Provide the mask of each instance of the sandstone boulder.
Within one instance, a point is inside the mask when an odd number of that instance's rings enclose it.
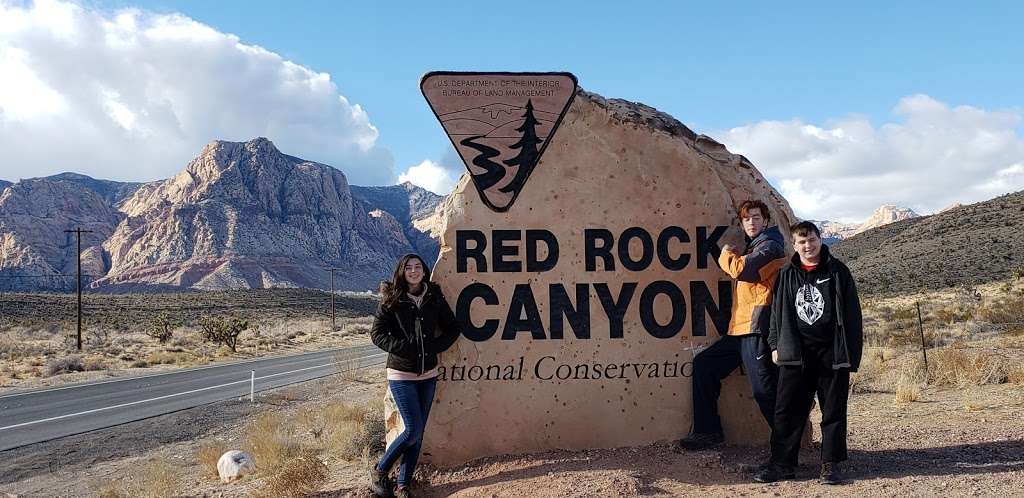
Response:
[[[726,332],[733,286],[710,255],[711,244],[744,244],[734,207],[747,198],[763,199],[770,207],[773,222],[786,227],[795,219],[788,204],[747,159],[732,153],[709,137],[696,134],[670,116],[646,106],[580,91],[517,200],[505,213],[487,208],[465,174],[440,213],[441,252],[433,274],[468,331],[440,360],[442,373],[423,449],[423,459],[440,465],[453,465],[483,456],[566,448],[618,447],[677,439],[690,431],[692,358],[695,352]],[[720,404],[729,443],[764,444],[768,433],[740,370],[726,380]],[[401,418],[388,417],[393,438]]]

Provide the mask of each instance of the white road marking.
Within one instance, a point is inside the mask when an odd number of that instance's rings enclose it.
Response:
[[[95,382],[90,382],[75,384],[67,386],[48,388],[0,395],[0,399],[19,396],[91,386],[126,381],[135,380],[194,371],[238,365],[254,362],[274,360],[285,358],[297,358],[303,356],[308,356],[333,352],[344,352],[363,346],[354,346],[356,347],[337,348],[311,352],[298,353],[290,355],[270,356],[239,361],[202,366],[144,375],[126,377]]]
[[[85,411],[16,424],[4,427],[0,427],[0,431],[2,431],[57,420],[109,410],[154,401],[205,391],[238,384],[250,382],[250,379],[243,380],[177,393],[105,407]],[[264,376],[255,378],[258,380],[314,369],[335,366],[333,362],[331,363],[298,369]],[[368,359],[385,355],[388,353],[378,353],[378,354],[357,358],[360,359]]]

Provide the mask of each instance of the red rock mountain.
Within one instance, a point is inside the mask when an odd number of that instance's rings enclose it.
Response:
[[[93,227],[89,247],[93,287],[142,289],[171,287],[209,289],[279,287],[328,287],[330,275],[324,268],[338,267],[334,285],[342,289],[362,290],[372,288],[393,269],[396,260],[406,253],[420,250],[431,261],[436,255],[438,243],[413,225],[429,218],[442,198],[411,185],[364,188],[350,186],[344,174],[333,167],[283,154],[266,138],[258,138],[245,143],[213,141],[174,178],[121,189],[108,185],[110,191],[129,193],[121,198],[92,190],[87,185],[53,177],[21,181],[6,188],[0,198],[0,274],[62,272],[73,271],[74,241],[64,237],[63,230],[74,226]],[[28,284],[8,281],[0,283],[7,288],[28,288]],[[42,288],[54,287],[51,282],[38,282]],[[365,194],[371,188],[377,196]]]

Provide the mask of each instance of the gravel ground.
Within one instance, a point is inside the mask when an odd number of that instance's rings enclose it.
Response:
[[[752,482],[746,466],[763,460],[763,449],[725,448],[721,450],[676,454],[668,444],[606,450],[560,451],[480,460],[455,469],[421,469],[417,489],[421,496],[500,497],[728,496],[1024,496],[1024,390],[1019,385],[1005,384],[961,389],[925,388],[920,401],[897,405],[891,393],[858,393],[851,398],[849,438],[852,458],[844,467],[849,483],[831,488],[816,483],[818,460],[816,444],[804,451],[796,480],[766,485]],[[219,403],[109,429],[0,453],[0,491],[19,496],[91,496],[101,481],[131,479],[136,463],[155,458],[171,463],[180,476],[180,496],[247,497],[261,486],[258,478],[249,477],[228,486],[203,473],[193,458],[198,444],[213,439],[237,441],[246,422],[261,410],[280,410],[293,413],[302,408],[341,399],[356,403],[381,395],[382,383],[344,382],[332,379],[269,394],[257,406],[241,401]],[[331,477],[316,497],[365,497],[363,462],[328,461]]]

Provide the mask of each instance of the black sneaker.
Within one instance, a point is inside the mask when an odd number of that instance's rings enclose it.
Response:
[[[724,442],[724,435],[721,433],[692,433],[677,442],[677,448],[684,450],[697,451],[711,449],[720,445]]]
[[[395,498],[413,498],[413,494],[411,492],[409,486],[397,486],[395,489]]]
[[[822,464],[819,483],[829,485],[835,485],[842,484],[843,480],[838,468],[838,463],[826,462]]]
[[[756,464],[748,463],[742,463],[738,465],[738,471],[745,473],[755,473],[764,470],[772,464],[768,461]]]
[[[785,479],[795,479],[795,473],[794,469],[776,464],[770,464],[756,473],[753,478],[755,482],[764,483],[770,483]]]
[[[374,495],[379,498],[393,498],[392,488],[392,484],[388,476],[374,467],[369,470],[369,488]]]

